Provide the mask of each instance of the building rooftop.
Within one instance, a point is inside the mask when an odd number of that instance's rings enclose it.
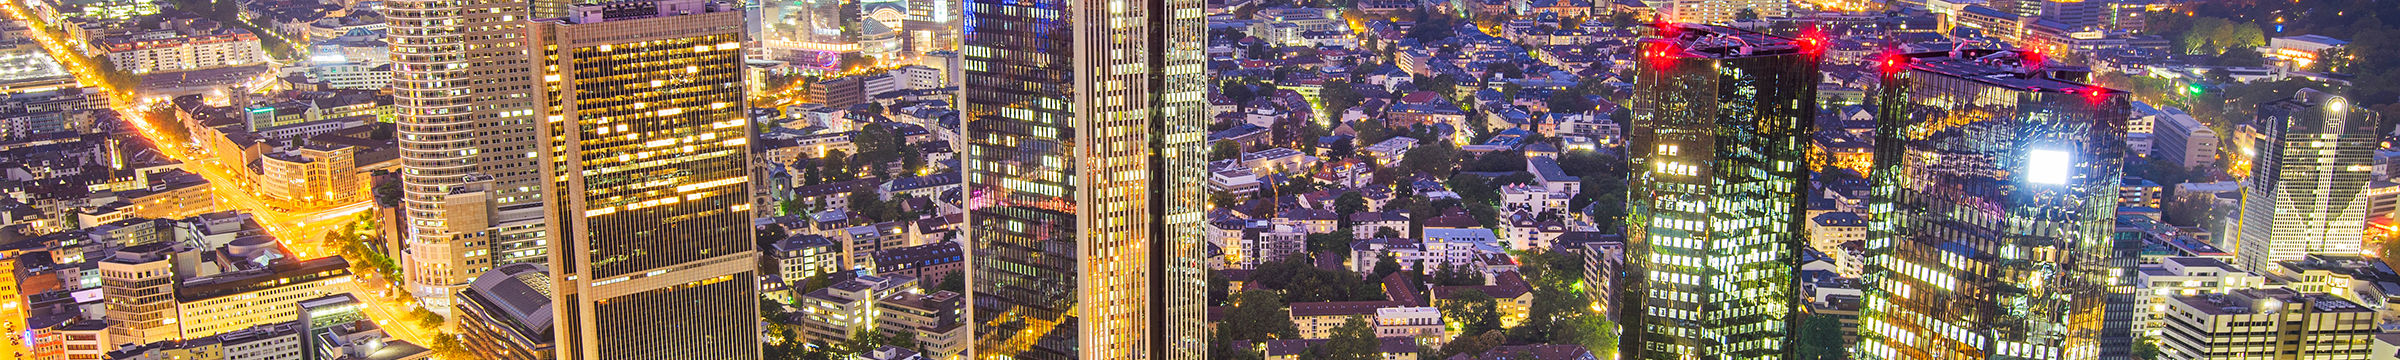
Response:
[[[2312,313],[2355,312],[2371,312],[2375,310],[2338,296],[2318,293],[2302,293],[2296,290],[2280,289],[2238,289],[2225,294],[2180,295],[2170,297],[2170,301],[2186,304],[2206,315],[2232,315],[2265,314],[2294,310],[2301,310]],[[2304,305],[2305,309],[2295,308]]]
[[[546,335],[550,333],[553,315],[552,285],[547,269],[541,265],[526,263],[516,263],[497,267],[484,273],[473,280],[465,291],[459,293],[463,300],[476,302],[500,311],[507,319],[490,319],[495,322],[524,327],[519,330],[530,336]]]
[[[2090,69],[2053,65],[2042,54],[2010,50],[1966,49],[1962,50],[1913,53],[1886,60],[1894,65],[1905,60],[1907,68],[1941,76],[1963,79],[2019,91],[2082,94],[2093,96],[2124,95],[2128,92],[2082,83],[2083,78],[2087,76]]]

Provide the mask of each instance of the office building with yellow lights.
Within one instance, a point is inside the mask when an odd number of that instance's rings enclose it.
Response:
[[[526,44],[538,60],[531,63],[541,85],[540,129],[547,222],[552,238],[549,264],[554,286],[557,359],[760,359],[758,268],[753,238],[747,155],[748,131],[743,80],[743,15],[735,4],[702,0],[634,0],[573,5],[562,18],[538,20],[528,26]]]
[[[1871,176],[1865,288],[1854,355],[1862,359],[2094,359],[2123,357],[2131,345],[2133,290],[2141,241],[2114,239],[2130,93],[2081,83],[2089,74],[2082,68],[2046,64],[2039,54],[1986,49],[1885,55],[1876,61],[1883,83],[1879,97],[1876,164]]]
[[[1805,218],[1808,171],[1805,156],[1817,107],[1816,92],[1825,41],[1817,37],[1786,38],[1719,26],[1667,24],[1655,29],[1659,36],[1640,43],[1628,147],[1630,163],[1626,249],[1629,273],[1624,282],[1638,304],[1623,307],[1626,328],[1622,346],[1629,359],[1733,358],[1787,358],[1799,311],[1796,276],[1801,249],[1806,246]]]

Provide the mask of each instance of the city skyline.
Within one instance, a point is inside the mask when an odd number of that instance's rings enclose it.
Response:
[[[1595,0],[789,0],[396,0],[9,0],[0,9],[0,281],[0,359],[746,359],[779,360],[1148,359],[1206,360],[1995,359],[2184,360],[2278,355],[2343,360],[2399,359],[2400,278],[2400,131],[2381,113],[2400,109],[2400,82],[2400,10],[2340,1],[2121,0],[1960,2]]]

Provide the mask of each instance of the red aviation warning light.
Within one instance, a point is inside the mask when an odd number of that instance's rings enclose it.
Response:
[[[2021,64],[2027,69],[2039,69],[2046,60],[2045,56],[2038,51],[2028,50],[2019,51]]]
[[[1677,57],[1681,57],[1682,49],[1674,42],[1665,40],[1647,42],[1642,48],[1641,55],[1643,62],[1662,68],[1671,66]]]
[[[1811,27],[1801,32],[1795,42],[1801,51],[1808,54],[1821,54],[1829,42],[1827,35],[1813,27]]]
[[[1896,74],[1906,69],[1911,62],[1910,58],[1896,52],[1885,52],[1878,60],[1880,70],[1887,75]]]
[[[2085,96],[2087,101],[2094,103],[2101,103],[2107,99],[2108,89],[2097,86],[2088,86],[2077,91]]]

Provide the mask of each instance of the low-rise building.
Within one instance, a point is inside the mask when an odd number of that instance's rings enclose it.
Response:
[[[102,38],[90,45],[99,50],[99,56],[106,59],[120,71],[138,74],[232,67],[264,63],[267,59],[258,37],[245,29],[227,28],[228,29],[195,30],[169,37],[127,36]]]
[[[1398,337],[1411,339],[1418,344],[1437,348],[1450,338],[1446,331],[1446,327],[1439,309],[1434,307],[1393,307],[1375,309],[1375,335],[1380,338]]]
[[[884,250],[875,252],[873,266],[876,274],[886,277],[896,277],[903,276],[916,278],[928,283],[938,283],[953,272],[962,271],[964,263],[960,246],[955,242],[942,241],[923,245]]]
[[[2319,293],[2307,293],[2289,289],[2244,289],[2223,294],[2179,295],[2168,298],[2166,327],[2159,347],[2161,359],[2180,360],[2250,358],[2254,356],[2301,359],[2366,359],[2377,330],[2374,310],[2342,297]]]
[[[541,264],[517,263],[499,266],[480,275],[458,293],[453,312],[463,347],[486,359],[497,360],[541,360],[554,358],[553,339],[552,285],[547,269]]]
[[[918,291],[917,279],[909,277],[895,277],[861,276],[853,279],[833,284],[825,288],[812,291],[800,297],[801,304],[799,313],[801,334],[805,340],[831,343],[845,341],[857,333],[877,328],[879,303],[897,293]]]
[[[299,317],[299,301],[347,292],[346,286],[350,281],[349,262],[339,257],[324,257],[310,260],[277,262],[267,266],[184,279],[174,291],[182,334],[185,338],[206,337],[256,326],[293,321]]]
[[[2141,265],[2138,271],[2136,286],[2136,315],[2133,328],[2136,336],[2156,336],[2165,330],[2170,297],[2228,293],[2232,290],[2266,288],[2270,286],[2265,278],[2237,268],[2217,258],[2194,257],[2165,257],[2158,263]]]

